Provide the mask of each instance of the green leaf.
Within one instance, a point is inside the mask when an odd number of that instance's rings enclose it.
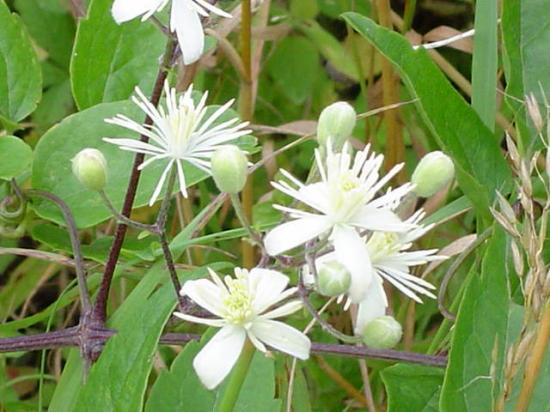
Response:
[[[497,88],[498,50],[497,37],[497,30],[498,0],[476,1],[475,24],[474,51],[472,65],[472,106],[489,130],[494,131],[497,107],[496,108]]]
[[[189,342],[176,358],[172,364],[170,371],[163,370],[153,386],[145,408],[145,412],[170,412],[177,411],[198,412],[209,411],[213,409],[215,398],[215,393],[206,389],[202,384],[191,366],[193,359],[200,350],[200,344],[197,342]]]
[[[505,191],[511,182],[511,171],[500,151],[499,145],[490,131],[483,124],[477,115],[452,86],[423,49],[413,50],[409,42],[403,36],[379,26],[369,19],[355,13],[347,13],[343,16],[356,30],[370,41],[396,66],[411,94],[418,99],[418,107],[423,118],[440,145],[454,160],[457,172],[457,178],[463,191],[470,199],[477,209],[487,220],[491,220],[489,208],[495,196],[495,190]]]
[[[9,180],[18,176],[30,169],[32,158],[32,150],[22,139],[12,136],[7,136],[3,137],[0,137],[0,179]]]
[[[75,405],[77,411],[100,411],[104,412],[115,411],[141,411],[143,406],[143,398],[145,391],[154,353],[165,323],[168,319],[176,303],[175,294],[171,283],[167,283],[148,298],[137,300],[134,294],[125,303],[123,309],[118,312],[116,317],[110,324],[118,333],[107,342],[100,358],[91,370],[86,384],[81,389]],[[147,276],[158,278],[160,274],[167,276],[164,263],[158,263]]]
[[[385,385],[388,396],[388,412],[399,412],[403,411],[418,412],[439,411],[438,403],[444,372],[442,369],[423,366],[403,364],[399,364],[386,368],[381,373],[382,379]]]
[[[133,154],[119,149],[116,145],[103,142],[102,137],[138,137],[125,129],[105,123],[104,119],[113,117],[117,114],[124,114],[141,122],[143,115],[131,101],[101,104],[71,116],[49,130],[40,140],[36,148],[32,179],[34,188],[48,191],[55,194],[64,200],[71,209],[80,228],[90,227],[110,217],[110,213],[97,193],[84,188],[73,175],[71,169],[71,160],[82,148],[91,147],[100,150],[106,157],[109,169],[108,183],[106,191],[117,209],[121,207],[126,190],[134,158]],[[142,174],[135,203],[135,208],[147,204],[166,163],[161,161],[147,167]],[[32,204],[39,216],[63,225],[63,218],[56,206],[49,202],[37,199]],[[187,183],[191,186],[207,176],[203,172],[185,163],[184,167]]]
[[[34,41],[48,53],[48,57],[59,67],[68,69],[72,50],[75,31],[75,24],[74,19],[63,5],[57,0],[16,0],[14,4]]]
[[[89,9],[87,18],[81,21],[78,28],[71,66],[72,87],[75,100],[80,110],[104,102],[110,102],[127,99],[133,92],[135,87],[139,86],[146,95],[150,93],[158,70],[159,58],[163,53],[166,43],[165,36],[150,22],[142,22],[138,19],[121,25],[116,24],[111,14],[112,0],[92,0]]]
[[[42,78],[39,64],[28,35],[18,16],[11,13],[4,1],[0,0],[0,57],[0,117],[4,118],[11,122],[18,122],[31,113],[36,107],[41,96]]]
[[[519,2],[502,2],[502,30],[504,50],[503,57],[507,85],[506,92],[510,97],[507,102],[515,112],[522,125],[528,124],[532,129],[520,128],[523,144],[526,149],[531,148],[535,144],[541,144],[536,133],[533,133],[532,124],[523,108],[522,102],[527,94],[534,93],[544,117],[546,112],[544,96],[550,96],[550,79],[547,74],[547,69],[550,64],[550,57],[547,52],[548,45],[550,41],[550,28],[547,23],[546,14],[549,3],[545,0],[527,0]]]
[[[502,368],[507,336],[509,304],[510,305],[507,274],[506,259],[507,242],[505,234],[500,228],[496,228],[483,259],[481,276],[474,275],[466,291],[458,313],[451,345],[451,349],[440,401],[441,410],[452,412],[462,410],[483,411],[492,410],[493,403],[499,394],[503,368]]]
[[[311,42],[304,37],[290,36],[283,39],[277,46],[267,64],[267,71],[279,86],[282,92],[296,104],[302,103],[311,95],[317,73],[319,62],[319,56],[317,51]],[[298,77],[296,73],[302,73]]]

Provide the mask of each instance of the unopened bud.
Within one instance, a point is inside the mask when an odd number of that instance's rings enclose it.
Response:
[[[402,327],[392,316],[381,316],[366,324],[363,331],[363,342],[369,347],[377,349],[390,349],[396,346],[402,338]]]
[[[230,145],[218,149],[213,155],[211,159],[212,174],[219,191],[234,194],[239,192],[244,188],[247,177],[247,159],[245,153],[236,146]]]
[[[107,181],[107,163],[105,158],[99,150],[91,148],[87,148],[80,151],[72,160],[72,169],[73,173],[82,185],[91,190],[97,191],[103,190]]]
[[[438,150],[427,154],[421,159],[414,172],[411,180],[415,187],[414,192],[421,197],[430,197],[446,186],[454,178],[454,165],[451,159],[446,155]]]
[[[345,142],[351,135],[356,123],[356,113],[353,107],[349,104],[345,102],[337,102],[325,108],[320,115],[317,128],[317,138],[320,146],[324,146],[330,141],[334,149],[337,150],[341,149]]]
[[[323,263],[318,272],[318,289],[319,293],[325,296],[332,297],[338,296],[348,291],[351,284],[351,276],[348,270],[343,265],[336,261],[332,261]]]

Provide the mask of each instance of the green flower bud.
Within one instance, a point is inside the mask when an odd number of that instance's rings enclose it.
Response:
[[[326,263],[323,263],[318,272],[318,290],[320,294],[331,297],[338,296],[348,291],[351,283],[351,276],[348,270],[343,265],[336,261],[331,261]]]
[[[427,154],[421,159],[414,172],[411,180],[415,185],[414,192],[421,197],[430,197],[446,186],[454,178],[454,165],[451,159],[446,155],[440,151],[435,151]]]
[[[402,335],[402,327],[392,316],[381,316],[366,324],[363,330],[363,342],[369,347],[377,349],[390,349],[395,347],[401,339]]]
[[[91,148],[87,148],[80,151],[72,160],[72,169],[73,173],[82,185],[91,190],[96,191],[100,191],[105,187],[107,180],[107,163],[105,158],[99,150]]]
[[[235,194],[239,192],[244,188],[247,178],[247,158],[243,151],[236,146],[225,146],[216,150],[211,159],[211,169],[214,180],[219,190],[226,193]]]
[[[352,106],[345,102],[337,102],[325,108],[320,115],[317,128],[317,138],[320,146],[326,146],[330,138],[330,140],[334,149],[337,150],[341,149],[345,142],[351,135],[356,123],[356,112]]]

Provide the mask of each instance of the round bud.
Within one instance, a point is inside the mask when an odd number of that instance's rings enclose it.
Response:
[[[351,276],[348,270],[343,265],[336,261],[324,262],[318,271],[318,289],[319,293],[325,296],[332,297],[338,296],[348,291],[351,284]]]
[[[211,168],[213,177],[218,189],[222,192],[233,194],[240,192],[244,188],[247,178],[247,158],[243,151],[233,145],[229,145],[220,148],[216,150],[211,159]]]
[[[366,324],[362,333],[364,345],[377,349],[390,349],[395,347],[400,342],[402,335],[402,327],[392,316],[381,316]]]
[[[423,157],[417,166],[412,176],[411,182],[415,184],[414,192],[421,197],[430,197],[446,186],[454,178],[454,165],[451,159],[446,155],[440,151],[435,151],[427,154]]]
[[[107,180],[107,163],[105,158],[99,150],[91,148],[87,148],[80,151],[72,160],[72,169],[73,173],[82,185],[91,190],[96,191],[100,191],[105,187]]]
[[[317,138],[320,146],[326,146],[330,138],[330,140],[334,149],[337,150],[341,149],[345,142],[351,135],[356,123],[356,113],[353,107],[349,104],[345,102],[337,102],[326,107],[322,112],[319,118],[317,129]]]

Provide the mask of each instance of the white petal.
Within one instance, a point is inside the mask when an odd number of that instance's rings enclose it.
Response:
[[[354,228],[344,226],[336,226],[331,236],[335,249],[335,254],[339,262],[347,268],[351,276],[351,285],[349,291],[349,295],[353,303],[358,303],[364,299],[372,279],[373,270],[368,251],[366,245]]]
[[[209,341],[197,355],[193,362],[193,366],[201,382],[209,389],[213,389],[220,384],[229,373],[237,361],[242,350],[246,336],[245,329],[234,326],[225,326]]]
[[[197,304],[211,313],[219,317],[222,317],[223,311],[223,306],[222,299],[225,294],[223,290],[208,279],[199,279],[197,280],[191,280],[185,282],[180,292],[181,296],[187,296],[193,300]]]
[[[355,328],[355,334],[361,334],[367,323],[381,316],[385,315],[387,306],[387,299],[380,278],[375,276],[364,300],[359,303],[356,323]]]
[[[311,343],[308,337],[300,331],[281,322],[267,319],[258,318],[252,325],[249,332],[264,343],[273,348],[300,359],[305,360],[309,358]]]
[[[378,231],[401,232],[409,230],[414,227],[409,223],[404,222],[392,211],[385,209],[378,209],[367,207],[362,208],[352,219],[350,223],[360,227],[363,229]]]
[[[174,316],[186,321],[199,324],[202,324],[214,327],[223,327],[228,323],[222,319],[218,319],[202,318],[194,316],[179,312],[174,312]]]
[[[263,319],[273,319],[283,317],[294,313],[302,308],[304,306],[300,300],[293,300],[262,315]]]
[[[170,160],[167,165],[160,178],[158,183],[149,202],[149,206],[152,206],[156,201],[159,196],[162,189],[167,176],[170,171],[173,164],[173,160]],[[170,194],[166,194],[167,197]]]
[[[330,224],[327,219],[322,216],[316,217],[307,217],[288,222],[276,227],[265,236],[264,240],[264,244],[267,251],[272,257],[294,248],[318,236],[330,228]]]
[[[211,12],[220,16],[228,18],[232,18],[232,15],[212,5],[211,4],[204,0],[195,0],[198,4]]]
[[[278,297],[288,285],[289,279],[287,276],[277,271],[273,270],[258,268],[253,268],[249,274],[249,280],[253,293],[254,299],[254,303],[253,303],[256,313],[261,313],[275,302],[276,302]]]
[[[163,0],[115,0],[115,1],[112,7],[112,14],[115,21],[119,24],[133,19],[143,14],[148,13],[157,9]]]
[[[199,60],[203,52],[204,46],[204,34],[200,18],[190,0],[180,0],[172,2],[171,21],[171,29],[176,32],[182,53],[184,64],[189,65]]]

